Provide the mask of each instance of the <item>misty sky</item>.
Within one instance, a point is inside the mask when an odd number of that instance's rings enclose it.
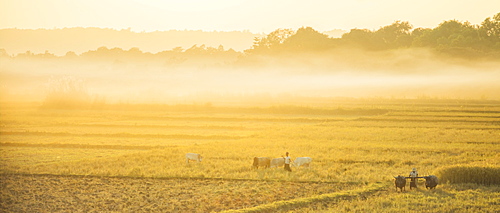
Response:
[[[408,21],[416,27],[434,28],[443,21],[448,20],[468,21],[474,24],[480,24],[485,18],[490,17],[500,12],[500,0],[418,0],[333,0],[329,1],[313,0],[173,0],[46,0],[0,0],[0,28],[16,28],[25,29],[79,27],[95,27],[119,29],[125,29],[129,28],[137,32],[145,31],[182,30],[226,31],[241,30],[249,30],[255,33],[268,33],[279,28],[289,28],[296,29],[303,26],[309,26],[321,31],[337,29],[349,30],[355,28],[363,28],[374,30],[392,23],[397,20]]]

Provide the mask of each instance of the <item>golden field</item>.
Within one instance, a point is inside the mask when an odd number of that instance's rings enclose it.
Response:
[[[255,106],[216,106],[212,104],[170,105],[146,105],[112,104],[70,110],[47,108],[35,103],[27,104],[1,103],[0,159],[2,178],[1,211],[23,212],[28,211],[158,211],[175,212],[196,211],[200,212],[221,211],[264,212],[288,211],[303,212],[327,212],[354,211],[389,212],[403,209],[433,212],[462,212],[475,211],[494,212],[500,209],[498,173],[500,165],[500,101],[415,99],[409,100],[379,99],[362,100],[354,99],[338,99],[305,102],[300,105]],[[435,190],[427,191],[421,180],[416,190],[397,193],[392,182],[394,175],[408,175],[412,168],[417,168],[421,176],[428,175],[466,177],[457,182],[447,177]],[[280,157],[289,151],[292,157],[313,157],[311,168],[293,168],[292,174],[281,169],[251,169],[253,157]],[[186,164],[184,155],[189,152],[200,153],[204,158],[202,162]],[[488,176],[488,183],[475,181],[475,173]],[[465,168],[479,169],[471,172]]]

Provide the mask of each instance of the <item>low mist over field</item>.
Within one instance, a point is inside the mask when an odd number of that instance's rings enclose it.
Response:
[[[240,103],[261,102],[271,104],[280,104],[286,101],[297,101],[304,97],[323,98],[351,97],[356,98],[395,98],[500,99],[500,87],[497,81],[500,76],[500,14],[487,18],[479,25],[453,20],[443,22],[434,28],[415,28],[408,22],[397,21],[377,30],[353,29],[336,38],[319,32],[311,27],[304,27],[297,29],[278,29],[268,34],[255,37],[252,45],[246,49],[236,51],[230,47],[195,44],[186,49],[185,44],[193,41],[185,38],[177,38],[182,45],[175,48],[151,51],[150,43],[137,42],[148,50],[135,47],[127,49],[103,46],[83,52],[80,45],[77,52],[69,51],[63,55],[48,51],[44,53],[30,52],[14,54],[3,48],[0,55],[1,101],[36,101],[51,105],[66,104],[74,105],[96,103],[155,103],[168,104],[189,103]],[[127,38],[135,34],[128,31],[98,30],[94,28],[37,31],[32,32],[47,34],[78,32],[85,38],[113,32],[116,38]],[[243,41],[248,42],[248,34],[229,34],[218,32],[206,33],[185,31],[186,35],[193,32],[202,41],[204,35],[210,38],[220,35],[231,36],[231,41],[236,43],[238,35]],[[162,43],[158,36],[153,40]],[[112,40],[108,35],[102,39]],[[48,39],[42,36],[42,43]]]
[[[264,99],[260,101],[277,104],[303,97],[407,98],[500,99],[500,86],[497,82],[500,77],[500,64],[495,61],[456,59],[437,55],[425,49],[412,49],[377,52],[342,50],[321,54],[293,54],[277,57],[241,58],[240,54],[221,59],[206,59],[201,63],[194,59],[185,58],[182,64],[167,64],[168,59],[159,58],[132,60],[107,58],[103,59],[67,58],[2,58],[1,74],[1,83],[2,101],[33,101],[42,102],[52,98],[58,98],[62,101],[102,102],[111,103],[160,103],[165,104],[219,102],[234,102]]]

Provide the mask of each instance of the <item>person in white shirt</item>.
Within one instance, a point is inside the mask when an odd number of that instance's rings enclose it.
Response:
[[[285,170],[290,172],[292,171],[290,167],[291,159],[288,152],[286,152],[286,157],[284,157],[285,159],[284,168]]]
[[[415,167],[414,169],[413,167],[412,171],[411,171],[409,176],[412,177],[418,177],[418,173]]]
[[[418,173],[416,169],[417,168],[413,168],[409,175],[411,179],[410,185],[410,189],[414,188],[412,187],[417,188],[417,178],[415,177],[418,177]]]

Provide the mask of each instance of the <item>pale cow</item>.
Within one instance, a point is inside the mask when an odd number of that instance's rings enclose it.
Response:
[[[253,167],[256,168],[261,167],[268,168],[270,165],[270,161],[272,160],[268,157],[254,157],[253,162]]]
[[[270,164],[270,168],[276,168],[283,167],[285,162],[285,160],[282,156],[281,158],[275,158],[271,160]]]
[[[312,162],[312,158],[310,157],[298,157],[294,160],[293,164],[297,167],[304,166],[309,167],[311,162]]]
[[[185,157],[186,157],[186,163],[190,163],[188,162],[191,161],[201,162],[203,158],[200,154],[194,153],[187,153]]]

